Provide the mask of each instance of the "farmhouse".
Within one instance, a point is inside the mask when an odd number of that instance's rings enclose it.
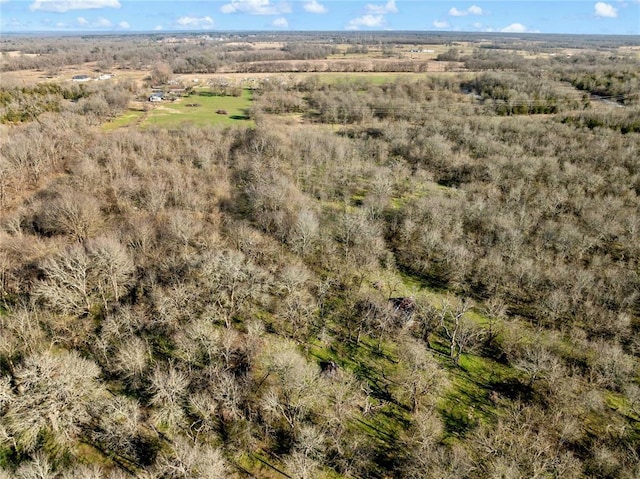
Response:
[[[163,101],[163,93],[151,93],[153,94],[149,97],[149,101],[152,102],[159,102]]]
[[[79,82],[85,82],[90,80],[91,78],[87,75],[81,74],[83,75],[76,75],[72,77],[72,81]]]

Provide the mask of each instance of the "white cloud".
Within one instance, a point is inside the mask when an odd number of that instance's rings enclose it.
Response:
[[[603,2],[597,2],[594,6],[594,12],[595,16],[599,17],[608,18],[615,18],[619,15],[617,9],[610,4]]]
[[[209,16],[203,17],[192,17],[184,16],[176,19],[176,24],[182,27],[187,28],[209,28],[213,27],[214,23],[213,19]]]
[[[528,30],[526,26],[522,24],[518,23],[513,23],[508,26],[502,29],[501,28],[501,32],[508,33],[523,33],[528,32]]]
[[[451,25],[446,21],[444,21],[434,20],[432,24],[435,28],[444,29],[442,28],[447,28]]]
[[[365,7],[366,14],[360,17],[350,20],[346,28],[349,30],[357,30],[361,27],[372,28],[381,28],[386,26],[387,22],[384,15],[391,13],[399,13],[395,0],[389,0],[384,4],[367,4]]]
[[[274,20],[273,21],[271,25],[276,28],[288,28],[288,22],[286,18],[282,17],[281,17]]]
[[[460,17],[470,15],[482,15],[483,11],[481,7],[475,5],[471,5],[468,9],[464,10],[460,10],[454,7],[449,10],[449,16],[453,16]]]
[[[379,5],[375,4],[367,4],[365,8],[367,13],[375,15],[383,15],[389,13],[398,13],[398,9],[396,5],[395,0],[389,0],[386,4]]]
[[[323,14],[327,12],[327,8],[316,0],[311,0],[303,5],[304,10],[307,12],[317,14]]]
[[[477,29],[481,29],[483,26],[481,22],[475,22],[474,24],[473,22],[473,27]]]
[[[130,24],[129,23],[125,21],[122,21],[118,23],[118,27],[122,29],[128,29],[130,28]]]
[[[483,15],[483,11],[481,7],[474,5],[470,6],[467,11],[472,15]]]
[[[29,26],[29,23],[24,23],[20,20],[16,18],[11,18],[7,23],[6,25],[10,27],[17,28],[24,28]]]
[[[235,13],[245,13],[255,15],[277,15],[291,12],[291,8],[287,2],[280,2],[277,4],[273,4],[268,0],[231,0],[231,3],[226,4],[221,7],[221,12],[226,14]]]
[[[5,3],[9,1],[10,0],[0,0],[0,3]]]
[[[46,11],[58,13],[63,13],[72,10],[97,9],[102,8],[120,8],[121,5],[118,0],[36,0],[28,7],[32,11]]]
[[[155,26],[153,30],[156,31],[160,31],[164,30],[164,27],[162,25],[159,25]]]
[[[94,21],[90,21],[84,17],[76,17],[76,23],[78,27],[85,28],[109,28],[113,26],[113,23],[109,20],[107,18],[101,17]]]
[[[107,28],[113,26],[112,22],[109,20],[105,18],[100,18],[92,25],[94,26],[102,28]]]
[[[377,28],[382,27],[386,25],[386,21],[383,15],[364,15],[364,16],[353,19],[348,23],[347,29],[353,30],[357,30],[361,27],[372,28]]]

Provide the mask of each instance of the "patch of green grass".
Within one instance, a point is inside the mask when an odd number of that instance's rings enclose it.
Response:
[[[140,124],[144,128],[155,126],[171,128],[189,123],[199,126],[249,126],[255,124],[248,116],[248,111],[251,106],[252,95],[250,90],[245,89],[240,97],[228,96],[224,97],[211,95],[204,91],[198,91],[194,94],[171,103],[165,102],[157,105],[149,112],[148,117]],[[216,112],[223,110],[227,113],[221,114]]]
[[[625,396],[621,394],[610,391],[606,391],[604,395],[605,400],[607,404],[610,408],[614,410],[621,411],[626,414],[627,410],[627,401]]]
[[[378,402],[380,407],[372,416],[357,418],[352,426],[371,436],[376,443],[380,454],[390,452],[401,433],[408,427],[409,421],[408,407],[397,400],[395,386],[391,378],[395,376],[400,366],[397,357],[397,345],[389,341],[383,341],[379,344],[377,339],[366,335],[362,335],[359,343],[342,341],[336,341],[328,347],[316,342],[309,348],[310,356],[319,361],[333,360],[344,370],[348,371],[361,381],[368,385],[372,399]]]
[[[5,447],[0,447],[0,470],[8,471],[16,466],[19,461],[17,455],[15,451],[9,448]]]
[[[415,291],[419,291],[420,297],[435,306],[440,307],[443,302],[451,301],[453,297],[451,293],[449,293],[447,289],[431,281],[426,277],[420,275],[403,268],[398,270],[397,274],[404,285]]]
[[[105,131],[111,131],[123,127],[127,127],[132,125],[144,117],[145,112],[140,110],[128,110],[124,114],[110,122],[104,124],[102,128]]]
[[[460,356],[459,367],[454,367],[450,360],[444,356],[438,358],[442,365],[449,370],[450,388],[438,404],[438,410],[443,419],[447,433],[451,437],[458,437],[462,436],[482,423],[486,424],[494,421],[499,407],[493,395],[496,389],[502,389],[502,385],[519,384],[514,379],[518,373],[513,369],[486,358],[470,354],[464,354]]]
[[[272,479],[287,477],[291,477],[284,470],[284,465],[277,463],[274,464],[273,458],[269,457],[261,452],[255,451],[250,454],[244,454],[237,459],[236,467],[240,467],[240,470],[248,474],[255,474],[256,477],[261,477],[267,479],[274,478]]]

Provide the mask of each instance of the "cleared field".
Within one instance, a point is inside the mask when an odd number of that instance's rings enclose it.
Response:
[[[436,43],[438,44],[424,44],[404,44],[377,46],[368,45],[365,52],[355,52],[351,50],[355,47],[351,44],[341,44],[335,45],[337,52],[328,57],[333,59],[346,58],[358,59],[367,58],[384,58],[391,59],[395,58],[434,59],[438,54],[443,53],[450,49],[451,45]],[[477,43],[461,42],[463,43],[456,43],[454,47],[462,53],[468,53],[477,47]]]
[[[415,80],[429,76],[438,76],[443,75],[447,76],[455,74],[460,75],[460,73],[446,72],[412,73],[414,72],[354,72],[350,73],[346,72],[324,72],[320,73],[301,73],[292,78],[301,78],[299,77],[310,78],[315,77],[322,83],[346,83],[363,82],[375,85],[380,85],[393,82],[399,79]]]
[[[337,73],[327,73],[307,74],[307,78],[316,78],[323,83],[344,83],[365,82],[369,84],[379,85],[382,84],[389,83],[401,78],[413,80],[425,75],[418,73],[372,72]]]
[[[144,117],[145,113],[143,110],[131,109],[126,112],[126,113],[114,120],[110,122],[103,125],[103,130],[108,131],[114,130],[123,127],[131,126],[133,124],[139,121]]]
[[[163,103],[154,107],[148,112],[147,117],[139,124],[143,128],[152,126],[175,127],[188,122],[198,126],[214,126],[218,125],[229,126],[246,126],[254,123],[248,116],[248,111],[251,105],[251,92],[244,89],[242,95],[238,97],[226,96],[228,97],[214,96],[205,91],[199,91],[195,94],[186,98],[182,98],[172,103]]]

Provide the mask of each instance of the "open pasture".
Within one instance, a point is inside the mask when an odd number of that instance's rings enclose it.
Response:
[[[144,105],[148,108],[145,112],[138,109],[131,109],[123,115],[105,126],[106,130],[137,125],[142,128],[157,127],[171,128],[186,124],[192,124],[198,126],[247,126],[254,123],[249,118],[249,109],[251,105],[251,92],[244,89],[240,97],[226,96],[215,96],[204,90],[197,90],[194,94],[171,102],[165,101],[158,104],[152,104]]]

